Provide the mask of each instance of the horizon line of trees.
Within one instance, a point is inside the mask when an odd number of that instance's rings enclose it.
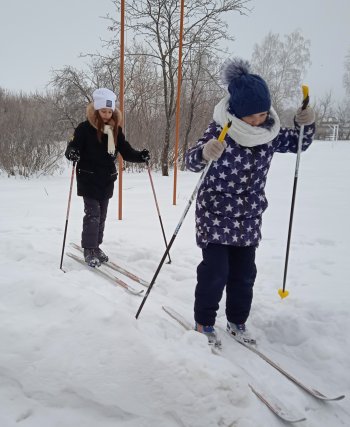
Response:
[[[50,174],[59,169],[65,146],[63,142],[69,140],[76,126],[85,119],[86,105],[92,101],[92,92],[99,87],[107,87],[119,94],[119,67],[118,22],[108,17],[112,38],[105,44],[106,54],[85,54],[88,64],[84,70],[68,66],[53,72],[47,93],[14,93],[0,88],[0,169],[9,175],[21,175],[27,177],[40,173]],[[151,153],[152,166],[167,176],[174,162],[174,144],[178,54],[179,15],[177,11],[178,1],[148,0],[148,9],[139,0],[128,0],[127,26],[134,36],[125,53],[125,101],[124,130],[127,138],[136,149],[148,148]],[[220,48],[220,40],[224,38],[232,40],[222,19],[224,12],[246,14],[249,0],[189,0],[186,4],[184,31],[179,157],[180,168],[184,169],[184,153],[202,134],[211,120],[214,106],[227,93],[220,80],[220,69],[228,53]],[[269,32],[260,43],[255,44],[251,60],[252,70],[266,80],[271,92],[272,102],[281,119],[282,125],[292,126],[296,108],[300,105],[301,87],[305,73],[310,65],[310,43],[298,30],[283,36]],[[319,124],[331,116],[336,116],[345,126],[350,124],[350,49],[345,61],[344,86],[346,97],[337,103],[329,92],[319,99],[311,99]],[[339,135],[345,139],[350,139],[349,131]],[[135,167],[124,163],[127,170]],[[119,7],[119,0],[114,0],[115,5]]]

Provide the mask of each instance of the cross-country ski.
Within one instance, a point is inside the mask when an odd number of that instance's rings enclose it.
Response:
[[[105,265],[113,270],[114,270],[120,273],[134,281],[146,287],[149,287],[149,283],[145,280],[141,278],[137,275],[127,270],[126,268],[122,267],[114,261],[108,261],[103,263],[103,265]],[[82,248],[78,245],[74,243],[71,242],[70,245],[75,249],[82,253],[83,252]]]
[[[108,271],[102,266],[94,268],[88,266],[84,260],[84,259],[72,253],[68,252],[67,255],[70,258],[74,260],[82,265],[87,267],[90,271],[102,276],[116,286],[120,286],[128,292],[134,295],[141,295],[143,292],[143,290],[137,290],[133,288],[133,287],[126,283],[118,277],[114,275]]]

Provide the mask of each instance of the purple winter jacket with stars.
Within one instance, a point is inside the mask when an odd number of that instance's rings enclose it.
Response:
[[[294,128],[281,128],[278,134],[271,142],[251,148],[244,147],[236,143],[230,136],[226,135],[225,140],[227,147],[217,162],[213,162],[198,192],[196,203],[196,240],[199,247],[204,248],[210,243],[222,244],[236,246],[257,246],[261,238],[262,213],[266,210],[268,204],[265,193],[266,178],[274,152],[284,153],[288,152],[297,153],[300,126],[296,123]],[[202,150],[205,143],[213,138],[218,138],[222,128],[216,122],[212,122],[201,139],[186,154],[186,164],[188,169],[195,172],[203,170],[207,163],[202,156]],[[314,124],[304,127],[302,150],[305,151],[311,143],[315,129]]]

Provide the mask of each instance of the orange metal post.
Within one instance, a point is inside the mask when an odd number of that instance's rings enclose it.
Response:
[[[121,25],[120,36],[120,78],[119,101],[119,108],[121,112],[123,120],[124,118],[124,46],[125,42],[124,37],[125,33],[124,29],[125,11],[125,1],[121,0],[121,4],[120,21]],[[118,185],[118,219],[122,221],[122,186],[123,164],[123,159],[119,153],[118,164],[119,168]]]
[[[180,118],[180,110],[181,92],[182,70],[182,56],[183,34],[184,12],[184,0],[181,0],[180,19],[179,49],[178,60],[178,76],[177,93],[176,116],[175,142],[174,163],[174,177],[173,200],[173,205],[176,205],[177,177],[177,170],[178,152],[179,140]]]

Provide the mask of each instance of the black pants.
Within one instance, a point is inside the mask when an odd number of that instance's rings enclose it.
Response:
[[[102,200],[97,200],[89,198],[84,197],[84,209],[85,215],[83,219],[83,226],[81,246],[84,248],[96,248],[102,243],[109,200],[110,199]]]
[[[202,250],[203,258],[197,269],[197,284],[195,292],[195,303],[194,307],[195,321],[202,325],[211,326],[215,325],[216,313],[226,285],[226,316],[228,321],[239,324],[245,323],[249,315],[253,296],[253,288],[256,276],[255,253],[256,247],[238,247],[216,244],[209,244],[206,248]]]

